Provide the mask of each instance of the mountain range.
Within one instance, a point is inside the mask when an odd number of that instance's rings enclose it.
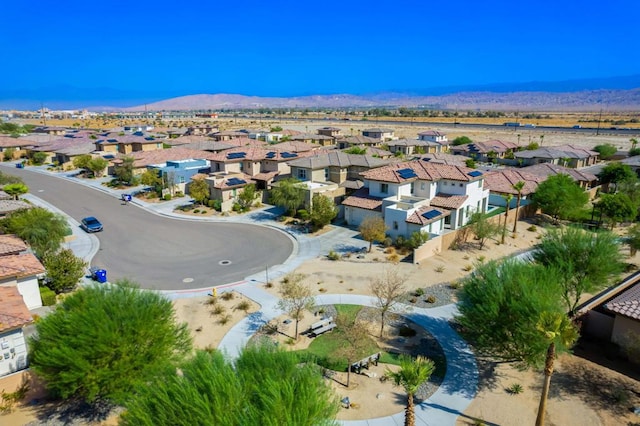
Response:
[[[25,89],[0,89],[0,109],[38,109],[44,106],[50,109],[89,109],[95,111],[112,111],[169,110],[280,108],[326,108],[417,107],[436,109],[486,110],[589,111],[605,110],[632,111],[640,110],[640,74],[629,76],[544,82],[502,83],[482,85],[450,86],[371,94],[324,94],[288,97],[265,97],[234,94],[195,94],[186,96],[173,92],[128,91],[110,88],[80,88],[71,86]]]

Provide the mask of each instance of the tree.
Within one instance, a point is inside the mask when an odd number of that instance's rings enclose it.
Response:
[[[45,152],[41,152],[37,151],[39,152],[32,152],[30,157],[33,164],[36,165],[43,165],[47,158],[47,154]]]
[[[49,252],[44,256],[43,263],[46,269],[46,286],[57,293],[73,290],[77,285],[79,281],[84,275],[85,269],[88,264],[82,259],[75,256],[72,250],[68,249],[63,249],[57,252]]]
[[[508,219],[508,214],[510,209],[510,205],[513,198],[513,194],[504,194],[503,197],[505,201],[505,207],[506,205],[504,224],[502,229],[501,240],[501,244],[505,244],[505,238]],[[516,216],[516,220],[517,222],[517,218]]]
[[[535,261],[544,266],[558,271],[558,283],[566,309],[573,314],[583,294],[592,293],[606,287],[616,275],[622,271],[624,265],[619,259],[620,244],[615,235],[607,231],[603,231],[595,233],[571,227],[567,227],[560,230],[552,230],[546,233],[533,252],[533,257]]]
[[[350,375],[353,363],[364,356],[363,353],[371,344],[371,340],[365,323],[361,321],[357,320],[357,318],[351,319],[346,314],[338,314],[336,321],[336,329],[342,334],[342,346],[336,351],[335,355],[339,358],[344,358],[347,362],[347,380],[346,385],[347,389],[350,385]]]
[[[174,171],[168,170],[170,171],[167,171],[162,174],[163,184],[163,188],[168,189],[172,197],[174,194],[175,189],[176,185],[176,175],[175,171]]]
[[[14,158],[16,151],[16,149],[11,147],[7,148],[3,151],[3,160],[6,161],[12,161]]]
[[[160,174],[160,170],[156,169],[148,169],[140,175],[140,182],[144,185],[153,188],[154,191],[160,193],[162,188],[162,178]]]
[[[512,185],[512,188],[517,191],[516,200],[516,207],[514,223],[513,231],[511,232],[516,233],[518,220],[519,220],[519,211],[521,203],[522,196],[522,192],[526,184],[522,181],[518,181],[518,182]]]
[[[105,169],[109,164],[107,160],[101,157],[95,157],[90,160],[87,166],[88,169],[92,172],[94,176],[99,177],[101,176]]]
[[[189,193],[191,196],[197,203],[202,205],[210,196],[210,189],[208,184],[205,179],[201,178],[195,178],[190,182],[189,187]]]
[[[475,169],[477,166],[476,162],[474,159],[470,158],[466,160],[465,159],[465,163],[466,167],[473,169]]]
[[[480,212],[476,212],[471,215],[468,225],[475,237],[478,241],[480,250],[482,250],[486,244],[487,240],[497,235],[500,231],[500,225],[489,220],[487,214]]]
[[[603,215],[609,219],[611,229],[613,229],[617,223],[632,220],[638,213],[638,205],[632,201],[630,197],[626,194],[619,192],[617,193],[609,194],[605,193],[601,195],[599,200],[596,204],[596,207],[601,211]]]
[[[132,185],[135,181],[135,177],[133,172],[134,166],[134,157],[126,157],[122,158],[122,162],[114,167],[114,174],[118,182],[122,184],[128,185]]]
[[[463,280],[459,306],[460,314],[457,319],[463,330],[463,334],[474,346],[479,353],[510,362],[516,362],[525,367],[544,367],[545,378],[540,403],[541,411],[545,407],[554,361],[558,353],[565,352],[577,338],[577,331],[566,315],[560,302],[557,273],[554,269],[509,258],[501,263],[493,261],[479,267],[469,276]],[[544,417],[544,411],[538,414],[537,426]]]
[[[386,232],[387,228],[383,218],[375,216],[367,216],[362,222],[359,227],[359,231],[362,237],[365,241],[369,242],[368,252],[371,252],[372,248],[373,241],[383,241],[386,237]]]
[[[12,196],[14,200],[17,200],[20,194],[21,195],[27,193],[29,189],[28,188],[25,184],[21,183],[14,183],[10,184],[7,184],[1,189],[9,195]]]
[[[618,163],[611,163],[606,165],[597,176],[603,184],[614,184],[614,191],[617,190],[617,186],[620,182],[627,181],[634,181],[638,179],[636,175],[629,165]]]
[[[405,410],[405,426],[415,426],[415,416],[414,397],[420,386],[429,379],[435,370],[435,364],[430,359],[420,356],[413,358],[403,353],[400,358],[400,369],[396,372],[387,369],[386,376],[390,378],[396,386],[402,387],[407,395],[407,404]]]
[[[63,216],[55,214],[41,207],[36,207],[30,209],[20,210],[11,214],[6,218],[2,220],[2,226],[7,233],[15,234],[27,242],[31,247],[36,255],[42,259],[47,252],[56,252],[60,247],[65,237],[69,232],[69,228],[66,220]]]
[[[405,282],[407,277],[400,275],[399,270],[389,268],[384,271],[381,276],[373,280],[370,284],[369,289],[375,300],[375,305],[379,312],[381,317],[380,338],[383,338],[383,332],[386,320],[386,314],[394,309],[406,291]]]
[[[311,222],[315,230],[321,229],[330,223],[338,215],[338,209],[333,200],[321,194],[314,194],[312,201],[310,216]]]
[[[565,174],[559,174],[548,177],[544,182],[539,184],[532,198],[533,202],[545,213],[553,217],[556,223],[560,219],[564,219],[574,214],[585,206],[588,201],[588,195],[583,189],[579,187],[569,175]]]
[[[257,191],[255,184],[248,184],[243,187],[241,192],[237,195],[237,202],[240,206],[242,211],[248,211],[253,205],[260,194]]]
[[[84,154],[74,157],[72,162],[75,168],[82,169],[88,169],[89,162],[91,161],[92,157],[90,154]]]
[[[311,310],[315,305],[315,298],[313,297],[311,288],[302,282],[306,279],[306,275],[299,273],[290,273],[283,278],[279,292],[281,298],[277,303],[278,308],[285,312],[295,320],[295,340],[298,340],[298,329],[299,321],[304,318],[305,311]]]
[[[368,148],[364,147],[353,146],[350,148],[343,151],[347,154],[361,155],[365,155]]]
[[[637,223],[627,229],[627,234],[625,239],[625,243],[630,247],[631,256],[635,256],[635,255],[640,248],[640,224]]]
[[[126,410],[122,415],[122,426],[153,425],[174,425],[179,426],[202,425],[280,425],[289,426],[306,425],[335,426],[334,418],[339,409],[339,402],[329,385],[324,381],[317,365],[300,362],[295,353],[264,344],[245,346],[234,364],[218,351],[197,351],[195,356],[180,365],[180,375],[175,371],[168,372],[152,382],[139,387],[126,402]]]
[[[617,149],[614,145],[610,144],[599,144],[601,145],[596,145],[593,149],[593,151],[595,151],[599,153],[602,160],[607,160],[613,156],[617,151]]]
[[[456,137],[452,142],[453,147],[454,146],[457,146],[471,143],[473,142],[469,137],[465,136],[458,136],[460,137]]]
[[[294,178],[287,178],[279,181],[272,188],[270,192],[270,202],[276,206],[284,208],[289,216],[295,216],[296,210],[303,204],[305,196],[305,191],[298,180]]]
[[[89,402],[101,400],[116,404],[123,403],[130,398],[132,389],[149,381],[190,352],[191,342],[186,324],[177,325],[171,301],[158,293],[137,289],[132,281],[121,280],[110,286],[92,286],[83,288],[65,298],[60,307],[36,323],[36,332],[30,340],[30,367],[45,381],[47,389],[56,397],[64,399],[75,398]]]

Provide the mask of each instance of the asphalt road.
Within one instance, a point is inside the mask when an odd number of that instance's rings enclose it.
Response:
[[[117,198],[73,182],[25,170],[7,169],[7,173],[20,176],[28,186],[32,194],[54,205],[78,221],[87,216],[95,216],[104,224],[104,231],[96,234],[100,241],[100,249],[91,265],[106,269],[109,281],[125,278],[129,278],[139,283],[142,288],[164,290],[199,289],[239,281],[250,275],[265,271],[266,267],[281,264],[289,257],[293,250],[293,244],[290,238],[282,232],[262,226],[232,223],[194,222],[162,217],[132,205],[123,206]]]

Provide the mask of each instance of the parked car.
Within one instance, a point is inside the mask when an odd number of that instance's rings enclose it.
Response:
[[[94,217],[86,217],[82,219],[81,224],[81,228],[84,230],[89,233],[98,232],[102,231],[103,230],[103,226],[99,220]]]

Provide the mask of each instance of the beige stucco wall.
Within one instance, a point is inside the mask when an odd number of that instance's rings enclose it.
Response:
[[[425,259],[427,259],[441,252],[443,239],[440,235],[437,237],[433,237],[428,241],[416,249],[414,250],[413,263],[416,264]]]

